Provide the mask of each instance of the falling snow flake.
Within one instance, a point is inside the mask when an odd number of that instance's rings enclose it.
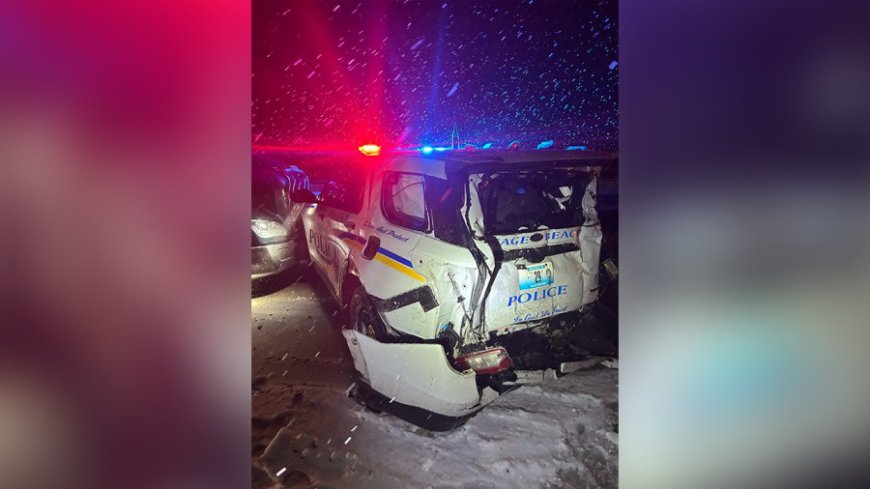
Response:
[[[334,0],[324,5],[324,11],[335,13],[321,18],[321,36],[306,36],[311,19],[281,2],[264,2],[254,13],[254,54],[252,78],[252,127],[260,145],[292,142],[303,146],[343,140],[369,111],[379,112],[378,126],[386,137],[417,145],[423,141],[449,141],[454,121],[467,141],[502,140],[497,146],[544,131],[560,146],[618,139],[617,75],[618,65],[617,9],[615,1],[579,2],[570,8],[563,2],[524,2],[474,3],[467,10],[474,22],[460,21],[464,13],[450,2],[385,2],[383,31],[372,31],[372,24],[366,21],[367,2],[349,3],[344,15],[336,15],[345,4]],[[460,84],[464,94],[456,98]]]

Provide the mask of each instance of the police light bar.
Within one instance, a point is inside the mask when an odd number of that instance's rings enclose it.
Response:
[[[373,144],[365,144],[358,148],[361,153],[367,156],[375,156],[379,155],[381,148],[380,146]]]

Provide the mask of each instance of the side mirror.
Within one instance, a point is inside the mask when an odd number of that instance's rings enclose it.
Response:
[[[308,189],[299,189],[295,191],[290,195],[291,201],[295,203],[307,203],[309,204],[318,202],[316,196]]]

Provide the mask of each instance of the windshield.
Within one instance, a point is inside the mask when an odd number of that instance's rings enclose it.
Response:
[[[560,170],[558,171],[539,171],[523,173],[501,173],[482,175],[477,187],[484,213],[484,222],[487,234],[506,234],[546,228],[564,228],[580,226],[584,220],[581,203],[590,178],[586,172]]]

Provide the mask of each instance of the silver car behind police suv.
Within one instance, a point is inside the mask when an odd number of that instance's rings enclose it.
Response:
[[[310,182],[306,173],[294,165],[289,165],[272,156],[255,154],[252,159],[252,180],[251,194],[252,198],[251,227],[252,246],[251,277],[255,280],[277,275],[298,264],[307,262],[307,250],[298,251],[298,235],[302,232],[299,218],[302,208],[315,199],[310,190]]]

